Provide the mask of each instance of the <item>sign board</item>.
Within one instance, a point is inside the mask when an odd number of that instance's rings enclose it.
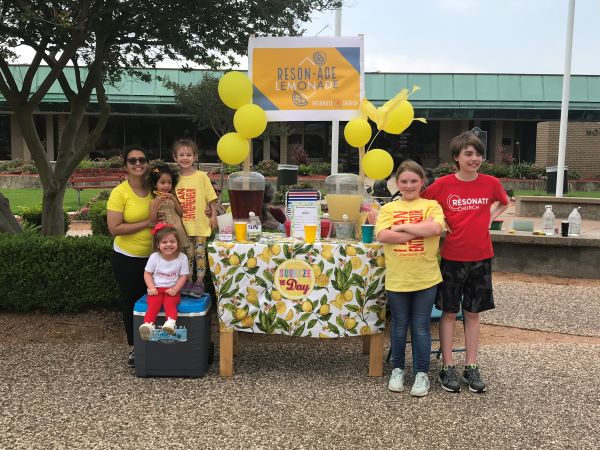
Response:
[[[361,99],[364,98],[364,40],[362,36],[356,37],[277,37],[249,38],[249,68],[248,75],[252,81],[254,89],[253,102],[265,110],[268,121],[315,121],[348,120],[357,116]]]

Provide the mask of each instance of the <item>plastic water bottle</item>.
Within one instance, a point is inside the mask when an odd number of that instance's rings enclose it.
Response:
[[[545,205],[545,211],[542,217],[543,231],[546,236],[553,236],[555,228],[555,216],[552,210],[552,205]]]
[[[569,225],[568,230],[568,236],[580,236],[581,232],[581,216],[578,211],[579,207],[573,209],[568,218]]]
[[[250,211],[249,214],[249,221],[247,225],[247,239],[250,241],[257,242],[260,240],[262,232],[262,226],[260,220],[260,218],[256,216],[254,212]]]

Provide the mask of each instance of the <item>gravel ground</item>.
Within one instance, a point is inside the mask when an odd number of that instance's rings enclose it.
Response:
[[[568,334],[600,337],[600,326],[598,322],[598,315],[600,311],[600,285],[564,285],[517,281],[494,282],[494,298],[497,309],[481,314],[482,323],[515,327],[534,330],[558,332]]]
[[[437,448],[597,448],[600,397],[595,364],[588,363],[600,358],[600,345],[516,345],[483,347],[480,359],[490,388],[483,396],[464,391],[459,394],[445,393],[435,382],[429,396],[421,399],[389,392],[385,387],[386,379],[366,377],[368,357],[361,354],[360,340],[324,341],[283,338],[275,339],[250,336],[243,340],[242,353],[236,360],[234,378],[225,380],[218,377],[216,364],[202,379],[137,379],[123,363],[125,346],[112,343],[32,344],[0,348],[3,405],[0,421],[0,447],[10,449],[88,448],[146,448],[162,446],[173,448]],[[438,370],[439,364],[435,359],[431,370]]]
[[[600,438],[600,387],[597,380],[597,361],[600,356],[600,339],[553,334],[559,343],[535,340],[506,344],[510,339],[483,340],[479,361],[490,390],[481,396],[464,390],[459,394],[445,393],[434,378],[440,362],[432,358],[432,388],[429,396],[419,399],[386,390],[390,368],[386,365],[383,379],[367,377],[368,356],[362,354],[361,339],[324,340],[258,336],[241,333],[241,352],[235,358],[233,379],[219,378],[217,363],[200,379],[160,378],[139,379],[124,364],[127,348],[123,341],[117,313],[94,313],[51,318],[38,314],[18,315],[0,314],[0,395],[3,399],[0,417],[0,449],[105,448],[281,448],[484,448],[597,449]],[[599,336],[596,320],[600,283],[551,284],[503,279],[495,282],[497,309],[482,315],[483,322],[584,336]],[[514,334],[528,334],[514,328]]]

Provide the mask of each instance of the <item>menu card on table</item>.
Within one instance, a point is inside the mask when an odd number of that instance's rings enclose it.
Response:
[[[299,239],[304,239],[305,235],[304,228],[305,224],[317,224],[317,237],[320,236],[320,224],[321,206],[319,201],[300,201],[292,203],[291,218],[290,217],[291,226],[290,224],[291,229],[290,236]]]

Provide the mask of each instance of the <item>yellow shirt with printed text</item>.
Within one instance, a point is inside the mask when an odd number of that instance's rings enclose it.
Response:
[[[211,235],[211,229],[209,219],[205,213],[205,209],[210,202],[216,200],[217,196],[208,176],[205,172],[197,171],[194,174],[186,176],[181,175],[175,189],[176,194],[183,208],[183,212],[182,221],[188,236],[203,236],[207,237]]]
[[[152,198],[150,194],[145,197],[141,197],[136,194],[131,187],[128,181],[125,181],[111,191],[107,204],[107,210],[123,213],[123,219],[125,223],[137,223],[148,219],[150,212],[150,205]],[[152,252],[152,236],[149,228],[145,228],[132,234],[116,236],[114,242],[117,247],[132,256],[139,257],[148,257]]]
[[[411,292],[429,288],[441,282],[442,278],[437,257],[438,253],[440,236],[418,237],[402,244],[384,244],[384,251],[386,268],[385,281],[385,290],[400,292]],[[383,230],[390,229],[392,225],[397,225],[407,223],[418,223],[430,218],[444,227],[444,218],[441,206],[434,200],[419,199],[407,201],[401,199],[396,201],[388,203],[381,208],[374,231],[376,235]]]

